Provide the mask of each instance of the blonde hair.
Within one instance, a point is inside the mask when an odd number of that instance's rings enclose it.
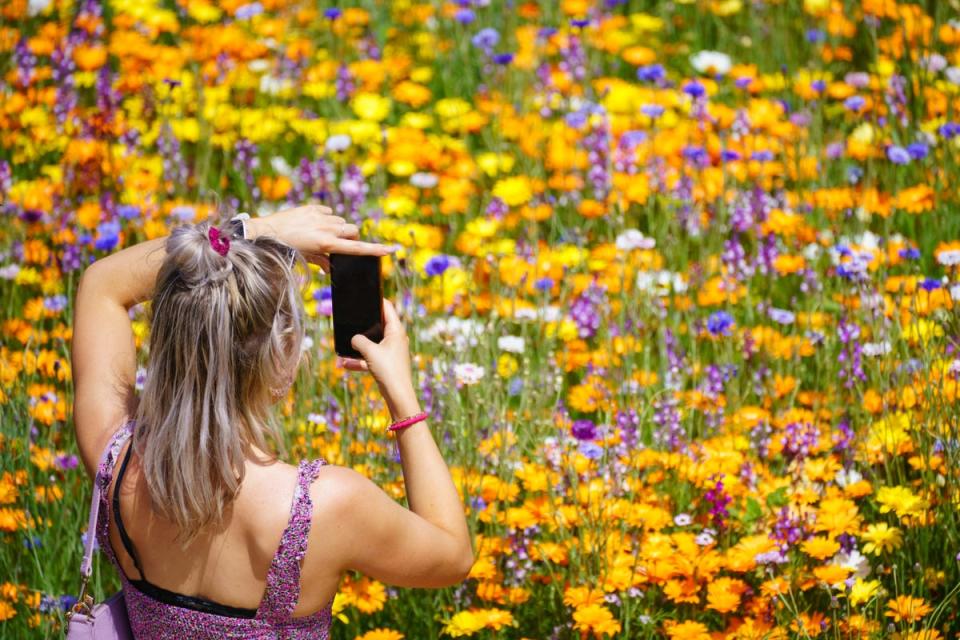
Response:
[[[227,255],[220,255],[210,243],[208,222],[175,228],[166,241],[166,256],[158,274],[152,305],[147,373],[136,416],[134,445],[141,458],[152,504],[161,515],[177,525],[181,538],[189,543],[204,526],[220,521],[244,478],[244,462],[250,444],[274,454],[284,451],[282,433],[270,410],[279,389],[290,386],[299,363],[304,332],[299,273],[304,273],[302,256],[290,246],[264,235],[248,241],[232,238]]]

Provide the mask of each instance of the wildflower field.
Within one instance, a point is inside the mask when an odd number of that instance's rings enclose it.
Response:
[[[960,260],[960,4],[955,0],[645,0],[312,2],[223,0],[2,0],[0,15],[0,638],[58,637],[76,593],[90,482],[78,461],[71,417],[70,341],[73,294],[85,264],[131,243],[164,235],[176,224],[319,201],[361,225],[365,236],[403,247],[385,262],[386,292],[399,303],[411,335],[421,399],[467,509],[478,560],[465,584],[444,590],[396,589],[358,574],[345,576],[335,603],[334,639],[390,640],[458,637],[530,639],[643,638],[892,638],[934,640],[960,637],[960,449],[958,416]],[[317,270],[303,292],[311,327],[308,365],[281,406],[294,458],[314,454],[365,473],[402,501],[403,481],[384,407],[370,378],[334,366],[328,279]],[[100,558],[94,578],[98,598],[119,587],[110,565]],[[135,333],[146,358],[146,309],[134,307]]]

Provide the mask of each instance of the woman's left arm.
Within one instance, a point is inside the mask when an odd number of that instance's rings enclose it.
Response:
[[[72,347],[72,365],[74,388],[73,414],[79,451],[84,464],[90,474],[94,475],[100,454],[114,431],[136,409],[136,397],[134,392],[136,369],[136,352],[129,311],[132,306],[151,297],[160,265],[165,257],[166,236],[137,244],[94,262],[82,274],[75,299]]]
[[[112,435],[125,419],[134,415],[137,401],[135,393],[136,353],[129,308],[152,297],[158,272],[166,255],[164,237],[137,244],[96,261],[83,272],[75,299],[72,347],[72,365],[74,389],[74,422],[80,455],[88,472],[94,476],[100,455]],[[328,207],[308,205],[285,210],[266,217],[252,219],[247,222],[248,236],[269,235],[294,247],[312,262],[326,264],[326,254],[331,252],[367,255],[386,255],[391,251],[382,244],[357,241],[359,228],[332,214]]]

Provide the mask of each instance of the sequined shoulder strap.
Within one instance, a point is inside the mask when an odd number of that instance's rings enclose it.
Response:
[[[113,555],[112,548],[108,541],[109,521],[109,515],[108,492],[119,453],[127,439],[132,436],[134,422],[131,420],[126,423],[112,436],[103,453],[94,479],[95,487],[96,506],[91,508],[90,525],[93,529],[88,529],[88,536],[93,532],[100,547],[112,561],[116,560]],[[85,554],[84,567],[84,572],[88,573],[90,566]]]
[[[266,591],[256,616],[275,622],[281,622],[291,617],[299,599],[301,563],[305,554],[312,520],[313,506],[309,491],[310,486],[316,477],[319,470],[326,462],[321,458],[313,460],[302,460],[299,465],[297,485],[292,502],[289,522],[281,537],[280,544],[274,556],[266,578]]]

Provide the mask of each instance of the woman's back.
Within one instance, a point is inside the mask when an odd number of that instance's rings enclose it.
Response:
[[[188,630],[193,637],[275,637],[280,633],[290,633],[292,637],[324,638],[328,636],[333,598],[338,588],[339,574],[335,569],[326,580],[315,574],[301,586],[301,565],[308,548],[308,539],[316,510],[310,495],[310,486],[325,460],[303,461],[297,469],[280,463],[262,466],[251,462],[245,479],[220,528],[200,533],[185,549],[175,543],[176,527],[153,513],[137,460],[128,445],[133,429],[132,421],[119,430],[111,443],[111,455],[96,477],[104,490],[97,533],[99,542],[120,571],[132,628],[136,636],[182,638]],[[322,564],[323,548],[310,549],[311,565]]]

